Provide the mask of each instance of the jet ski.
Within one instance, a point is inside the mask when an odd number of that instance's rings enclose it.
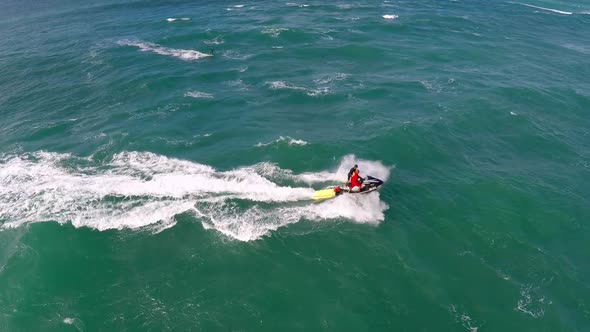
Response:
[[[347,194],[365,194],[379,189],[384,182],[377,178],[371,176],[367,176],[361,183],[361,188],[359,192],[350,192],[350,189],[348,185],[338,186],[333,186],[320,190],[316,190],[312,198],[315,201],[319,201],[328,199],[333,198],[340,195]]]

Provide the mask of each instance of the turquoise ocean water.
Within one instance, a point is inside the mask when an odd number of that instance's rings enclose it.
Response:
[[[522,2],[488,1],[270,1],[248,2],[194,1],[5,1],[0,6],[0,331],[590,331],[590,3],[586,1],[529,0]],[[339,198],[318,204],[308,201],[314,189],[341,182],[354,162],[362,171],[387,180],[378,194]]]

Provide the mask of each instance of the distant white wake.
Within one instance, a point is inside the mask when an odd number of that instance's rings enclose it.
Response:
[[[263,163],[221,172],[209,166],[145,152],[125,152],[117,154],[108,162],[98,163],[89,158],[81,158],[67,154],[38,152],[29,154],[0,156],[0,223],[3,228],[14,227],[33,222],[54,221],[61,223],[70,223],[76,227],[89,227],[97,230],[152,227],[156,229],[171,227],[175,224],[175,216],[182,213],[190,213],[196,216],[206,228],[215,229],[233,238],[246,241],[257,239],[275,229],[302,220],[320,220],[342,218],[361,223],[377,223],[383,220],[387,205],[380,201],[378,193],[351,197],[344,195],[325,203],[315,204],[309,201],[313,191],[308,184],[330,181],[342,182],[351,164],[358,163],[363,174],[370,174],[386,180],[390,169],[377,162],[355,160],[354,156],[346,156],[336,172],[328,172],[295,174],[270,163]],[[292,185],[278,185],[287,182]]]
[[[514,2],[510,2],[508,3],[515,4],[516,4],[532,8],[548,11],[564,15],[571,15],[574,13],[566,11],[565,11],[549,8],[537,6],[525,3]]]

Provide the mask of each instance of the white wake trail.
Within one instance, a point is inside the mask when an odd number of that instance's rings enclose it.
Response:
[[[555,9],[537,6],[525,3],[514,2],[510,2],[508,3],[515,4],[516,4],[532,8],[548,11],[564,15],[572,15],[573,13],[571,12],[563,11]]]
[[[99,163],[87,158],[48,152],[37,152],[28,154],[0,156],[0,224],[4,227],[17,227],[29,223],[51,221],[100,230],[115,229],[134,229],[152,226],[162,229],[174,226],[176,215],[187,212],[192,213],[208,228],[212,228],[238,240],[255,240],[280,227],[303,220],[321,220],[342,218],[361,223],[377,223],[383,220],[386,205],[380,201],[377,193],[356,197],[342,197],[320,204],[313,204],[309,201],[314,191],[309,185],[313,183],[345,179],[349,164],[357,163],[373,175],[386,179],[390,170],[377,162],[357,160],[352,156],[345,157],[339,167],[333,172],[295,174],[270,163],[264,163],[223,171],[217,170],[210,166],[146,152],[121,152],[108,161]],[[297,186],[278,185],[282,181],[289,181]]]

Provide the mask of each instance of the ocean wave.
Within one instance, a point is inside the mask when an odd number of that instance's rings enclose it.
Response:
[[[335,74],[331,74],[314,79],[315,84],[330,84],[335,81],[341,81],[346,79],[350,76],[349,74],[341,73],[333,73]]]
[[[237,4],[239,5],[235,5],[231,7],[226,8],[227,11],[238,10],[243,8],[246,6],[243,4]],[[255,7],[251,7],[251,9],[253,8]]]
[[[350,157],[344,158],[336,172],[309,173],[300,175],[267,163],[221,171],[210,166],[146,152],[124,152],[114,155],[111,160],[99,163],[90,158],[82,158],[67,154],[48,152],[38,152],[26,154],[0,156],[0,222],[3,228],[19,226],[35,222],[53,221],[71,224],[75,227],[87,227],[98,230],[143,228],[161,230],[174,226],[176,214],[191,213],[207,228],[214,229],[235,239],[246,241],[258,239],[276,229],[303,219],[316,220],[343,218],[359,223],[378,223],[383,220],[387,205],[380,201],[378,192],[353,198],[345,195],[321,204],[291,204],[300,201],[308,201],[313,193],[313,188],[284,186],[276,182],[280,175],[301,183],[306,178],[328,177],[324,181],[331,179],[343,180],[346,175],[345,169],[355,162],[363,168],[363,162]]]
[[[259,142],[254,146],[261,147],[268,146],[274,144],[285,142],[289,145],[298,145],[300,146],[309,144],[309,143],[303,140],[294,139],[288,136],[284,137],[285,136],[280,136],[279,138],[271,142],[267,143],[263,143]]]
[[[419,82],[428,92],[437,94],[443,92],[450,92],[454,91],[455,87],[455,78],[448,78],[445,83],[444,79],[437,79],[430,81],[425,80]]]
[[[318,88],[312,89],[308,89],[306,92],[307,95],[312,97],[326,95],[330,94],[330,90],[331,91],[329,87],[320,87]]]
[[[276,90],[280,90],[285,89],[292,90],[307,91],[307,89],[303,87],[293,86],[295,85],[290,85],[283,81],[274,81],[270,82],[267,82],[267,85],[269,85],[270,89]]]
[[[384,19],[393,20],[398,18],[399,17],[398,15],[388,14],[389,15],[384,15],[382,16]]]
[[[311,6],[308,4],[303,4],[288,2],[290,3],[286,3],[287,6],[294,7],[296,7],[303,8]]]
[[[304,92],[306,95],[314,97],[317,96],[326,95],[330,93],[330,87],[319,87],[315,89],[291,85],[283,81],[273,81],[271,82],[267,82],[267,85],[273,90],[291,90]]]
[[[226,81],[222,83],[228,86],[233,88],[237,88],[240,91],[244,91],[249,90],[249,85],[243,82],[243,80],[239,79],[236,80]]]
[[[261,33],[270,35],[271,36],[274,38],[277,38],[283,31],[287,31],[289,30],[288,28],[274,27],[267,27],[261,31]]]
[[[124,46],[132,46],[136,47],[145,52],[148,51],[158,54],[163,55],[176,57],[186,61],[195,60],[199,59],[213,56],[212,54],[208,54],[193,50],[176,49],[172,48],[167,48],[157,44],[147,42],[126,40],[122,40],[117,43]]]

